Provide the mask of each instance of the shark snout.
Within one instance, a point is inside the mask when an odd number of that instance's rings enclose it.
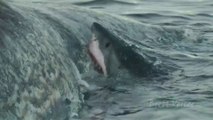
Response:
[[[120,63],[115,53],[112,42],[111,41],[104,33],[104,32],[99,29],[97,29],[98,23],[95,23],[92,25],[92,37],[88,45],[88,52],[90,57],[93,62],[93,65],[96,71],[100,73],[104,74],[104,76],[107,76],[116,75],[119,70],[120,64]]]
[[[94,64],[94,66],[95,70],[99,72],[104,74],[104,76],[107,76],[107,70],[105,62],[105,57],[103,53],[100,48],[99,43],[99,42],[95,36],[95,34],[93,34],[92,38],[89,43],[88,46],[88,52]]]

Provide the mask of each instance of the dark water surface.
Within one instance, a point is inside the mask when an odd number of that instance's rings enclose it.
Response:
[[[133,78],[126,76],[111,78],[105,82],[103,82],[102,78],[88,80],[91,85],[95,84],[99,86],[107,84],[109,87],[109,82],[112,87],[101,88],[91,92],[86,101],[88,106],[84,112],[82,119],[101,120],[101,119],[108,120],[213,120],[213,21],[213,0],[131,0],[70,0],[59,1],[55,0],[51,1],[45,1],[33,0],[34,2],[39,3],[51,2],[58,3],[65,2],[88,8],[113,14],[125,16],[147,24],[169,27],[176,30],[175,32],[181,31],[181,35],[171,36],[162,33],[164,37],[154,40],[155,46],[155,50],[165,55],[164,58],[169,59],[169,63],[175,64],[178,68],[176,71],[169,73],[169,75],[150,78]],[[17,1],[24,1],[22,0],[14,0]]]

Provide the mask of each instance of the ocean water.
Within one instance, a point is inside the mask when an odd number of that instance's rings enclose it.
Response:
[[[118,15],[125,16],[143,23],[148,24],[173,28],[174,29],[180,29],[184,31],[183,34],[188,38],[182,42],[182,38],[173,38],[170,40],[162,40],[158,42],[160,46],[156,46],[156,49],[163,49],[165,54],[170,53],[167,58],[172,60],[171,62],[179,66],[178,70],[168,75],[167,78],[162,77],[154,78],[141,78],[137,80],[134,78],[130,78],[123,80],[126,78],[116,78],[118,79],[123,79],[115,83],[116,89],[103,89],[96,91],[92,97],[88,98],[88,103],[91,108],[92,114],[96,107],[101,114],[91,119],[118,120],[211,120],[213,117],[213,51],[213,5],[213,1],[209,0],[131,0],[91,0],[87,1],[73,1],[73,4],[92,9]],[[103,110],[103,114],[99,111]],[[89,119],[87,116],[85,119]]]
[[[170,36],[170,34],[162,33],[162,38],[155,40],[155,50],[164,55],[164,59],[168,59],[168,63],[177,66],[177,69],[166,75],[151,77],[146,77],[138,78],[130,76],[119,76],[103,80],[100,78],[89,79],[88,82],[91,86],[95,86],[95,89],[85,94],[85,107],[82,113],[82,120],[213,120],[213,37],[213,0],[130,0],[64,0],[60,1],[56,0],[31,0],[31,2],[40,4],[53,3],[59,4],[63,3],[72,4],[97,11],[101,11],[115,15],[127,17],[148,25],[171,28],[175,34],[174,36]],[[12,0],[20,3],[28,0]],[[181,30],[181,36],[178,34]]]

